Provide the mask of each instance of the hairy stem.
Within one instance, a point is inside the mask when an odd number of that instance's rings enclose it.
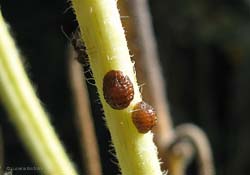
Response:
[[[72,0],[75,11],[80,27],[90,60],[90,64],[92,69],[100,97],[104,110],[108,127],[109,128],[114,145],[121,170],[124,175],[162,175],[157,155],[157,150],[153,142],[153,134],[150,132],[146,134],[139,134],[131,120],[131,112],[135,104],[141,101],[141,97],[134,72],[134,66],[131,61],[123,29],[121,23],[115,0]],[[133,100],[127,108],[123,110],[114,110],[104,100],[102,89],[103,77],[109,70],[119,70],[130,77],[134,87],[135,94]]]
[[[5,107],[9,115],[9,117],[16,129],[28,151],[44,174],[53,175],[57,174],[64,175],[75,175],[77,174],[69,159],[68,159],[60,142],[48,120],[48,116],[47,115],[41,106],[38,98],[37,98],[20,60],[20,56],[15,46],[14,42],[9,33],[7,27],[1,14],[0,15],[0,99]]]

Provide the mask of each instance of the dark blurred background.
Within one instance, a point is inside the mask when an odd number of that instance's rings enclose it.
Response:
[[[166,79],[167,92],[173,121],[175,125],[187,122],[191,122],[201,127],[207,134],[212,146],[215,162],[217,175],[250,175],[250,169],[250,119],[249,115],[250,109],[250,18],[250,0],[197,0],[183,1],[177,0],[173,1],[165,0],[157,1],[149,0],[153,20],[155,33],[158,45],[163,72]],[[42,103],[50,114],[52,122],[67,150],[80,172],[83,173],[80,143],[78,139],[78,131],[75,127],[73,103],[67,71],[67,45],[68,41],[62,33],[61,26],[65,26],[66,30],[71,30],[75,29],[74,16],[71,11],[64,12],[68,7],[69,3],[65,0],[23,1],[0,0],[0,4],[3,15],[11,27],[11,31],[24,58],[26,68],[40,98]],[[7,117],[4,109],[0,105],[0,122],[4,139],[5,166],[15,167],[22,166],[34,166]],[[111,161],[112,157],[108,151],[110,147],[110,136],[103,123],[102,114],[93,92],[91,96],[97,134],[104,175],[119,173],[116,166]]]

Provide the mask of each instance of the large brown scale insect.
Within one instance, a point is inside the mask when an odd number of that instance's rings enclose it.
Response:
[[[133,85],[129,77],[122,72],[123,71],[116,70],[112,70],[108,72],[107,72],[103,79],[103,92],[104,98],[109,105],[114,109],[121,110],[127,108],[134,97],[134,90]]]

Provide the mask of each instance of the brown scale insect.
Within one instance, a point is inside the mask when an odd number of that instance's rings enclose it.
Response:
[[[152,129],[156,124],[157,122],[157,118],[156,113],[153,107],[146,103],[147,102],[142,101],[138,103],[137,103],[134,108],[132,114],[132,120],[139,133],[146,133]]]
[[[72,34],[72,36],[71,41],[72,45],[77,53],[78,55],[76,59],[79,60],[77,61],[85,66],[88,61],[88,54],[86,52],[86,47],[84,43],[81,38],[81,34],[79,28]]]
[[[88,61],[88,55],[86,51],[86,47],[83,40],[81,38],[81,33],[79,27],[77,27],[75,32],[73,32],[69,37],[68,35],[64,30],[62,26],[61,28],[62,32],[66,38],[70,41],[74,49],[77,54],[77,57],[76,58],[78,62],[84,66],[86,65],[90,65],[88,63],[89,59]]]
[[[74,49],[77,54],[77,58],[76,56],[77,61],[81,64],[84,70],[84,74],[87,82],[92,85],[96,84],[95,83],[95,80],[93,78],[92,70],[91,70],[89,62],[89,58],[87,53],[86,51],[86,47],[83,40],[81,38],[81,33],[79,27],[78,27],[75,32],[71,34],[71,38],[68,37],[67,34],[64,33],[67,38],[68,38],[72,45]]]
[[[107,103],[114,109],[120,110],[124,109],[129,106],[130,102],[133,100],[134,96],[134,92],[133,85],[128,76],[123,74],[123,72],[118,70],[112,70],[107,73],[106,74],[103,79],[103,91],[104,97]]]

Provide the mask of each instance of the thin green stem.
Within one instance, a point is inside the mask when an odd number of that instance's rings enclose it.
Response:
[[[54,174],[67,175],[76,175],[76,172],[65,152],[53,128],[50,124],[47,115],[41,106],[38,98],[37,98],[20,60],[20,56],[15,46],[14,42],[9,33],[7,27],[1,14],[0,15],[0,99],[8,112],[10,120],[11,120],[27,149],[37,164],[42,170],[41,174],[56,175]]]
[[[72,0],[73,5],[82,34],[83,39],[86,45],[88,54],[90,58],[90,63],[104,110],[106,118],[107,125],[110,131],[121,170],[124,175],[158,175],[162,174],[157,154],[157,150],[153,142],[153,134],[150,132],[146,134],[139,134],[131,120],[131,113],[135,104],[141,101],[141,96],[134,71],[134,65],[131,61],[124,33],[115,0]],[[102,91],[103,77],[109,70],[119,70],[130,77],[133,84],[135,93],[134,98],[130,105],[125,110],[117,110],[113,109],[105,102]]]

